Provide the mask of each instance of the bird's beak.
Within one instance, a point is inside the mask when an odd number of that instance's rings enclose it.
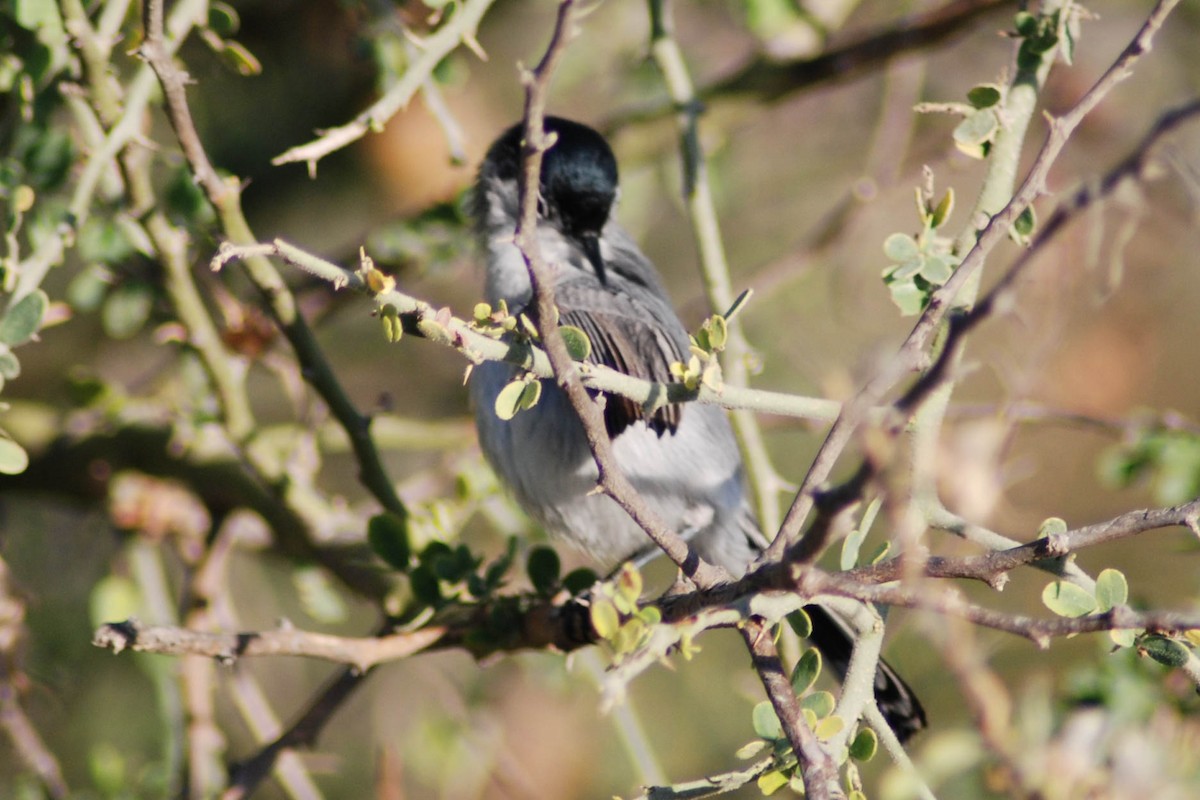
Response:
[[[585,233],[580,238],[580,242],[585,255],[594,268],[597,276],[601,283],[606,285],[606,274],[604,262],[601,253],[599,235],[594,233]]]

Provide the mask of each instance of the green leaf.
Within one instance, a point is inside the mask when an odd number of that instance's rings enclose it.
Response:
[[[411,553],[406,521],[397,514],[385,511],[372,517],[368,522],[367,531],[368,544],[375,553],[393,568],[402,571],[408,571]]]
[[[436,607],[440,605],[442,601],[441,591],[439,582],[431,567],[425,564],[413,570],[409,575],[411,588],[418,602],[426,606]]]
[[[836,706],[836,702],[834,696],[829,691],[818,691],[810,694],[801,699],[800,704],[801,708],[812,711],[818,719],[824,718],[833,712]]]
[[[89,598],[89,609],[92,625],[96,627],[109,622],[118,622],[128,620],[137,616],[141,607],[141,596],[136,584],[128,578],[116,575],[108,575],[94,585]]]
[[[888,276],[889,281],[901,283],[911,280],[915,276],[921,273],[925,266],[926,257],[921,254],[911,259],[904,261],[892,269]]]
[[[925,261],[919,274],[930,283],[936,286],[941,286],[950,278],[953,273],[953,268],[947,259],[941,256],[930,256]]]
[[[791,681],[793,688],[797,695],[801,695],[810,689],[819,676],[822,668],[822,658],[817,648],[808,648],[797,661],[791,675]]]
[[[759,739],[750,742],[735,751],[735,757],[741,760],[748,760],[755,757],[763,751],[769,744],[764,740]]]
[[[262,70],[261,62],[242,44],[236,41],[229,40],[224,42],[224,46],[219,52],[221,59],[241,76],[246,77],[252,77],[261,74]]]
[[[527,410],[533,408],[537,403],[541,396],[543,385],[540,380],[533,380],[526,383],[520,398],[520,406],[521,410]]]
[[[955,197],[953,188],[948,188],[942,199],[932,212],[929,222],[930,227],[934,229],[940,228],[947,221],[953,210]]]
[[[107,297],[101,311],[101,321],[106,333],[113,339],[128,339],[140,331],[149,318],[153,303],[153,295],[150,287],[136,283],[128,283],[116,287]]]
[[[1117,606],[1124,605],[1128,599],[1128,586],[1125,576],[1118,570],[1109,568],[1102,571],[1098,576],[1096,582],[1096,599],[1099,612],[1106,612]]]
[[[588,590],[597,582],[598,578],[597,574],[593,570],[586,568],[577,568],[566,575],[562,580],[562,584],[565,589],[574,596]]]
[[[127,766],[125,757],[117,746],[108,741],[98,741],[90,748],[87,755],[88,773],[95,788],[99,790],[102,797],[120,797],[128,785]]]
[[[86,221],[78,234],[77,245],[78,251],[82,259],[87,262],[98,262],[108,264],[120,263],[128,259],[135,253],[135,249],[121,228],[111,219],[97,216],[93,216]]]
[[[974,87],[968,91],[967,98],[971,105],[977,109],[982,109],[994,106],[999,103],[1002,95],[999,87],[994,84],[982,84]]]
[[[391,343],[397,343],[402,339],[404,331],[403,324],[400,319],[397,311],[395,307],[389,304],[383,306],[380,310],[380,317],[384,330],[385,340]]]
[[[548,596],[554,592],[557,587],[560,575],[561,563],[557,552],[550,547],[539,546],[531,549],[528,556],[526,567],[527,573],[536,592],[543,596]]]
[[[6,437],[0,437],[0,474],[13,475],[23,473],[28,466],[29,460],[27,452],[16,442]]]
[[[805,610],[801,608],[789,614],[786,619],[788,623],[797,636],[803,639],[807,639],[811,636],[813,627],[811,619]]]
[[[876,549],[870,557],[866,561],[867,566],[872,566],[880,562],[890,553],[891,547],[891,542],[882,542]]]
[[[211,2],[208,8],[207,26],[220,36],[225,37],[235,35],[240,27],[240,19],[236,10],[224,2]]]
[[[968,115],[955,129],[952,135],[955,145],[968,156],[981,157],[981,146],[994,138],[999,129],[998,119],[994,111],[990,109],[980,109]]]
[[[0,377],[4,380],[11,380],[17,378],[20,374],[20,363],[16,355],[9,350],[6,345],[0,344]]]
[[[849,533],[843,541],[839,563],[841,570],[848,570],[857,566],[861,546],[868,532],[860,526]]]
[[[163,188],[163,198],[168,216],[172,222],[186,226],[202,227],[210,225],[216,220],[216,213],[203,190],[196,182],[190,170],[185,166],[181,166],[172,172],[167,179]]]
[[[99,308],[112,282],[112,274],[107,267],[100,264],[90,264],[78,273],[67,286],[66,293],[67,302],[78,312],[90,312]]]
[[[348,615],[348,610],[345,602],[332,583],[326,572],[322,568],[314,566],[295,569],[292,577],[301,605],[310,618],[322,623],[333,624],[346,621]]]
[[[1036,227],[1036,213],[1033,206],[1027,206],[1016,219],[1013,224],[1013,230],[1019,242],[1026,242],[1033,233]]]
[[[63,182],[68,174],[75,155],[74,146],[65,126],[44,131],[31,144],[24,156],[24,164],[27,171],[27,181],[37,192],[55,188]],[[52,7],[54,5],[43,0],[35,0],[39,4]]]
[[[714,315],[705,322],[705,328],[707,332],[710,352],[719,352],[723,350],[727,343],[728,337],[728,329],[726,319],[719,315]]]
[[[902,233],[893,233],[886,238],[883,247],[885,255],[894,262],[904,262],[919,256],[920,252],[916,243],[912,236]]]
[[[1074,584],[1062,581],[1056,581],[1047,585],[1043,591],[1042,596],[1043,603],[1053,612],[1060,616],[1072,618],[1081,617],[1089,614],[1096,610],[1096,599],[1086,590]]]
[[[1020,11],[1015,15],[1014,22],[1015,29],[1020,36],[1025,37],[1030,37],[1036,33],[1038,25],[1038,20],[1034,14],[1024,11]]]
[[[586,333],[578,327],[567,325],[563,325],[558,329],[563,338],[568,353],[573,360],[579,362],[586,361],[592,352],[592,346]]]
[[[38,289],[23,297],[7,310],[0,322],[0,343],[10,346],[17,346],[30,340],[38,331],[49,304],[48,296],[42,290]]]
[[[590,610],[591,623],[594,630],[601,639],[612,640],[620,628],[620,617],[614,604],[605,597],[594,600]]]
[[[1059,39],[1052,27],[1047,26],[1042,30],[1037,35],[1026,40],[1025,46],[1030,54],[1042,55],[1053,49],[1058,43]]]
[[[615,585],[617,590],[617,597],[626,601],[632,609],[636,609],[644,588],[643,577],[634,564],[626,562],[616,577]]]
[[[1139,643],[1139,648],[1157,662],[1169,667],[1176,668],[1184,666],[1189,660],[1190,651],[1182,644],[1176,640],[1152,634],[1143,637]]]
[[[775,711],[769,701],[762,701],[754,706],[752,713],[752,722],[754,731],[761,739],[772,740],[783,738],[783,730]]]
[[[503,420],[511,420],[522,407],[522,396],[528,383],[522,378],[518,378],[508,383],[498,394],[494,403],[494,409],[497,417]]]
[[[33,206],[36,200],[36,192],[32,187],[23,184],[16,187],[13,193],[11,205],[13,210],[18,214],[23,214],[29,211]]]
[[[1062,518],[1052,517],[1044,520],[1039,527],[1038,532],[1038,538],[1047,538],[1051,536],[1065,534],[1068,530],[1068,525]]]
[[[868,762],[873,758],[878,749],[878,737],[874,730],[867,728],[862,728],[849,745],[849,754],[852,759],[861,762]]]
[[[762,775],[757,779],[756,784],[761,793],[766,796],[770,796],[781,788],[787,786],[790,779],[783,771],[772,771]]]
[[[1126,648],[1135,647],[1138,631],[1133,629],[1113,629],[1108,632],[1110,638],[1117,647]]]
[[[840,716],[827,716],[819,721],[817,725],[814,729],[814,733],[820,741],[827,741],[845,728],[845,722]]]
[[[911,280],[899,281],[889,284],[889,290],[892,300],[903,316],[913,316],[921,313],[927,303],[927,293],[921,289]]]

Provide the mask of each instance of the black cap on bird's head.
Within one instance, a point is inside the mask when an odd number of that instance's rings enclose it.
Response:
[[[540,179],[540,215],[561,227],[562,232],[578,243],[602,282],[606,279],[600,249],[600,234],[609,217],[617,193],[618,174],[615,156],[603,136],[588,126],[558,117],[545,117],[544,130],[555,137],[553,144],[543,155]],[[502,135],[490,149],[485,160],[485,170],[490,166],[497,178],[517,180],[522,163],[523,124],[517,124]]]

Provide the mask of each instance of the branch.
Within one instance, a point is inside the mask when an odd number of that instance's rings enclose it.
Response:
[[[574,35],[574,0],[564,0],[560,5],[555,29],[545,54],[536,68],[525,76],[526,94],[523,164],[519,182],[519,215],[515,243],[526,262],[533,290],[533,316],[555,380],[563,390],[583,426],[589,447],[599,472],[598,485],[632,517],[662,551],[690,578],[702,587],[713,585],[727,575],[724,571],[707,563],[644,502],[617,465],[599,407],[588,394],[580,378],[580,371],[570,356],[554,322],[557,318],[554,300],[552,274],[542,255],[537,235],[539,177],[543,153],[550,145],[543,128],[544,111],[550,80],[567,43]]]
[[[1019,567],[1049,560],[1059,561],[1086,548],[1154,530],[1178,526],[1200,533],[1200,498],[1185,504],[1164,508],[1131,511],[1109,520],[1075,529],[1059,535],[1039,539],[1019,546],[982,555],[947,558],[933,556],[923,561],[923,575],[936,578],[964,578],[991,582],[999,575],[1005,574]],[[883,583],[898,580],[902,577],[903,564],[901,558],[893,558],[875,565],[856,568],[846,573],[854,579],[869,583]]]
[[[249,760],[231,766],[229,785],[221,795],[221,800],[241,800],[249,795],[270,773],[280,758],[293,749],[312,745],[320,732],[333,714],[363,681],[367,674],[354,667],[344,670],[332,679],[321,692],[316,695],[309,706],[291,726]]]
[[[950,279],[931,298],[928,306],[894,358],[886,365],[846,404],[815,458],[778,535],[768,551],[768,557],[779,558],[790,544],[798,540],[801,526],[815,504],[817,487],[827,480],[838,458],[865,420],[869,409],[878,404],[885,394],[909,373],[929,364],[927,349],[934,333],[953,304],[958,293],[982,266],[987,255],[1007,236],[1013,222],[1035,199],[1045,193],[1046,177],[1070,135],[1088,113],[1122,80],[1129,75],[1133,65],[1149,48],[1154,35],[1178,0],[1161,0],[1130,44],[1097,82],[1069,112],[1052,124],[1050,132],[1021,186],[1004,208],[990,219]],[[827,536],[805,536],[790,557],[801,560],[814,560],[828,544]],[[899,413],[891,429],[896,432],[915,407],[914,402],[933,388],[934,379],[925,378],[921,389],[895,408]],[[864,461],[852,483],[843,486],[849,494],[858,486],[865,486],[875,469]],[[948,364],[952,347],[946,347],[941,354]],[[834,505],[833,512],[843,507]]]
[[[928,49],[946,42],[965,31],[970,23],[993,10],[1014,5],[1010,0],[953,0],[940,8],[884,24],[880,30],[861,35],[842,45],[828,50],[814,58],[786,63],[761,56],[727,77],[699,91],[700,98],[714,100],[749,95],[768,101],[775,101],[787,95],[830,81],[851,79],[867,73],[906,53]],[[673,97],[671,105],[660,103],[615,115],[609,127],[615,127],[657,119],[669,112],[679,110],[678,101]]]
[[[359,479],[385,509],[406,520],[409,514],[386,473],[370,432],[370,419],[358,411],[339,382],[315,337],[296,307],[295,299],[279,275],[265,258],[257,257],[245,260],[249,277],[264,296],[268,309],[293,348],[305,379],[322,398],[349,435],[360,470]],[[239,184],[235,176],[223,181],[211,165],[192,120],[185,92],[186,76],[174,63],[163,40],[163,0],[147,0],[144,9],[145,40],[141,50],[162,85],[169,118],[193,173],[218,213],[224,232],[235,243],[250,244],[254,238],[241,208]]]
[[[47,795],[55,800],[62,800],[71,794],[56,757],[48,747],[22,706],[20,700],[20,688],[28,682],[20,667],[21,652],[27,636],[25,621],[25,603],[15,594],[7,563],[0,557],[0,728],[7,737],[16,756],[16,762],[36,775]]]
[[[650,0],[651,28],[651,53],[667,86],[670,97],[680,111],[677,115],[683,176],[682,194],[685,201],[699,257],[699,264],[711,313],[724,314],[735,302],[726,255],[709,180],[707,164],[700,140],[698,121],[700,106],[681,50],[673,34],[674,26],[670,0]],[[730,415],[742,453],[748,482],[761,525],[774,532],[779,526],[778,491],[787,484],[774,470],[756,418],[746,410],[741,409]],[[728,337],[722,362],[726,384],[743,388],[749,384],[749,348],[739,318],[727,320]]]
[[[475,32],[483,16],[495,0],[466,0],[460,4],[455,4],[451,16],[435,33],[423,41],[420,54],[409,66],[396,83],[377,101],[347,124],[326,131],[316,140],[290,149],[273,159],[272,164],[276,166],[296,162],[307,162],[310,176],[315,176],[317,162],[323,157],[356,141],[368,133],[381,130],[392,117],[406,106],[416,92],[424,87],[439,63],[462,43],[483,57],[475,38]]]
[[[302,656],[351,665],[362,673],[379,663],[405,658],[428,648],[445,638],[445,628],[431,626],[415,631],[376,637],[347,637],[303,631],[287,626],[275,630],[246,633],[212,633],[173,626],[151,626],[132,620],[102,625],[93,636],[93,645],[120,653],[123,649],[167,655],[200,655],[231,663],[240,657],[278,655]]]
[[[888,23],[882,31],[866,34],[811,59],[785,64],[761,56],[734,74],[703,90],[703,97],[710,98],[750,94],[768,102],[827,81],[850,79],[876,68],[903,53],[930,48],[966,31],[968,25],[981,16],[1002,7],[1015,5],[1005,0],[955,0],[939,8]]]
[[[271,243],[242,246],[224,243],[212,260],[213,270],[219,270],[231,261],[266,255],[275,257],[330,283],[336,288],[349,288],[373,295],[378,309],[390,308],[402,317],[407,332],[456,349],[474,363],[484,360],[503,361],[520,365],[542,378],[554,378],[545,350],[513,339],[498,339],[483,332],[472,323],[448,313],[448,309],[435,307],[417,297],[392,289],[377,292],[369,286],[362,273],[348,270],[278,239]],[[580,363],[575,365],[581,380],[587,388],[626,397],[650,408],[676,403],[697,402],[717,405],[730,409],[742,408],[764,413],[822,422],[834,420],[841,406],[837,401],[727,385],[715,390],[703,384],[695,391],[680,383],[658,383],[633,377],[602,365]]]

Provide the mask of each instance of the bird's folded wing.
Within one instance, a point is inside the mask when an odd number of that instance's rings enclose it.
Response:
[[[569,281],[556,286],[556,299],[560,312],[560,324],[578,327],[589,337],[592,349],[589,361],[607,366],[634,377],[659,382],[671,382],[670,364],[687,360],[687,333],[666,300],[639,287],[632,292],[616,291],[592,281]],[[614,437],[635,421],[644,419],[659,435],[675,431],[683,410],[679,405],[663,406],[648,414],[639,403],[622,397],[608,396],[605,408],[605,421],[609,434]]]

